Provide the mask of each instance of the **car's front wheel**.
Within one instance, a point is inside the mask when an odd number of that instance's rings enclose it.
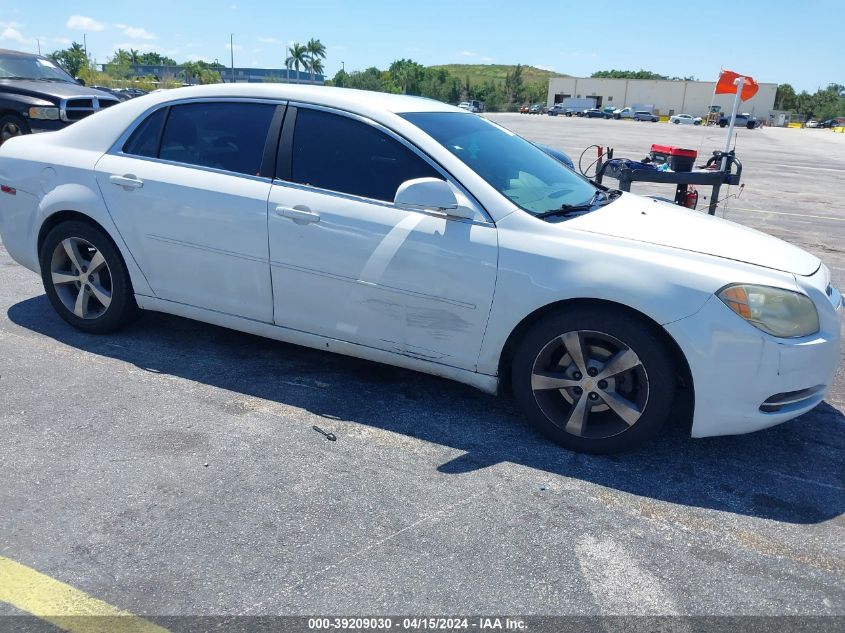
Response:
[[[594,453],[610,453],[629,449],[655,436],[670,415],[675,391],[675,371],[664,343],[652,324],[624,312],[590,307],[580,307],[551,314],[537,321],[520,341],[512,363],[512,384],[515,397],[534,426],[550,439],[570,450]]]
[[[47,296],[53,307],[63,319],[78,329],[91,333],[106,333],[118,329],[137,316],[138,310],[127,269],[120,253],[108,235],[94,225],[80,221],[65,221],[52,228],[43,240],[40,252],[40,263],[42,279]]]
[[[16,114],[7,114],[0,117],[0,146],[9,139],[18,136],[30,133],[30,130],[25,120]]]

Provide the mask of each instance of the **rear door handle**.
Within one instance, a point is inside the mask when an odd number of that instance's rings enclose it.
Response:
[[[298,205],[294,207],[277,206],[276,209],[277,214],[293,220],[296,224],[305,224],[320,222],[320,217],[319,213],[311,211],[307,206],[302,205]]]
[[[122,176],[116,175],[110,175],[110,182],[114,185],[122,187],[126,190],[137,189],[143,187],[143,181],[130,174]]]

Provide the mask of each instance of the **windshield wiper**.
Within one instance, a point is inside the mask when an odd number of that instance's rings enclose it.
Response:
[[[36,79],[39,81],[55,82],[72,83],[65,79],[54,77],[40,77]]]
[[[577,204],[564,204],[559,207],[537,215],[540,219],[555,216],[566,216],[590,210],[604,198],[605,201],[609,199],[608,194],[601,190],[596,190],[593,196],[587,201]]]
[[[30,80],[33,78],[27,77],[11,75],[7,76],[0,76],[0,79],[5,79],[24,80]]]

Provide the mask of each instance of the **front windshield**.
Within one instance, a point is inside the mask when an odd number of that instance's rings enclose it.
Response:
[[[403,113],[404,118],[424,131],[470,167],[499,192],[521,208],[535,215],[540,215],[573,205],[582,205],[594,199],[597,189],[585,180],[523,138],[479,116],[454,112]]]
[[[73,78],[53,62],[45,58],[30,56],[0,54],[0,78],[16,78],[50,80],[69,82],[74,82]]]

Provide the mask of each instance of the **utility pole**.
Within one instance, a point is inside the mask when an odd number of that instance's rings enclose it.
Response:
[[[41,55],[41,52],[40,39],[37,38],[37,40],[38,54]]]
[[[233,34],[230,34],[230,43],[231,65],[231,81],[234,85],[235,81],[234,60],[233,35]]]
[[[342,70],[345,74],[345,62],[343,61],[341,61],[342,66]]]

